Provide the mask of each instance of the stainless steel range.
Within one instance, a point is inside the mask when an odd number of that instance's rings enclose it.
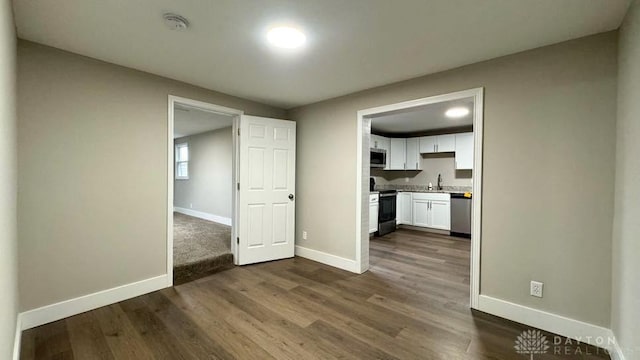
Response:
[[[382,236],[396,230],[396,206],[397,190],[383,190],[379,192],[378,232],[378,236]]]

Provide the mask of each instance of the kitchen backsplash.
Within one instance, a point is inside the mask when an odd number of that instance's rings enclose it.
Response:
[[[439,154],[422,154],[421,159],[421,166],[422,170],[393,171],[371,168],[371,175],[375,178],[377,186],[378,185],[426,186],[431,182],[434,188],[437,186],[438,173],[442,175],[442,182],[443,186],[463,187],[472,187],[472,170],[455,170],[455,159],[453,153],[441,153]]]

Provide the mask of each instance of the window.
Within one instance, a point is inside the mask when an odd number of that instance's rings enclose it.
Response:
[[[189,152],[188,143],[175,144],[175,179],[180,180],[184,180],[189,179],[188,167],[189,157]]]

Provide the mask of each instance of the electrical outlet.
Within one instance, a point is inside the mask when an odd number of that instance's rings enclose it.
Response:
[[[542,298],[543,296],[543,283],[541,282],[535,281],[531,281],[530,286],[530,295],[533,296]]]
[[[192,209],[193,208],[193,204],[191,202],[190,204],[190,208]]]
[[[302,233],[302,238],[303,240],[307,240],[307,233],[308,232],[304,231]]]

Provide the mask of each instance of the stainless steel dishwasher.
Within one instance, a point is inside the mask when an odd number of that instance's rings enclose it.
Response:
[[[471,209],[472,199],[466,197],[461,193],[451,193],[451,228],[450,232],[452,236],[460,236],[470,238],[471,234]]]

